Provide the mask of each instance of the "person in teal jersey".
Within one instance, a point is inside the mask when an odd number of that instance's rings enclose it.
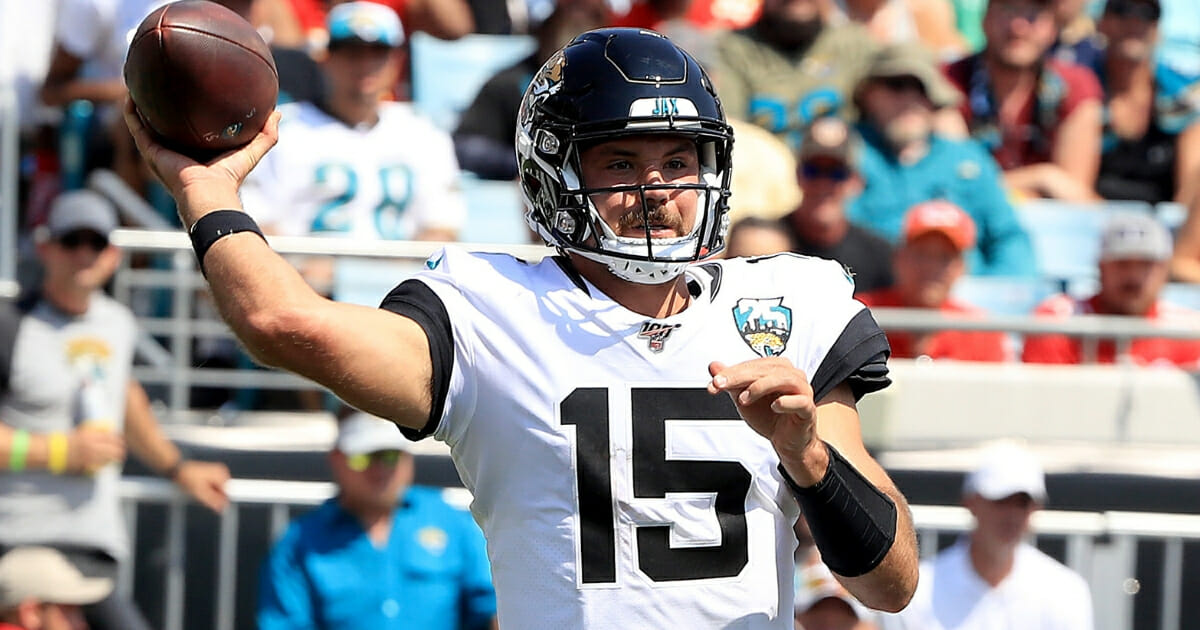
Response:
[[[293,522],[265,560],[260,578],[257,617],[259,630],[336,628],[345,630],[364,629],[476,630],[492,627],[496,606],[483,536],[465,509],[447,503],[444,489],[413,486],[414,464],[409,443],[392,423],[358,412],[340,422],[337,441],[329,459],[339,494]]]
[[[865,185],[861,194],[848,204],[847,215],[851,221],[875,232],[894,243],[900,240],[904,214],[915,204],[932,199],[945,199],[964,209],[980,229],[977,244],[966,253],[968,273],[979,275],[1028,276],[1037,272],[1032,246],[1005,193],[999,168],[983,146],[971,140],[953,140],[933,133],[934,107],[949,107],[958,96],[938,73],[931,60],[909,46],[897,45],[881,51],[854,95],[863,114],[859,129],[863,144],[858,167]]]

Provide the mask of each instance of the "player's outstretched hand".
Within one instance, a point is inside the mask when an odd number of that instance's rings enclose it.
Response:
[[[777,357],[755,359],[728,366],[719,362],[710,362],[709,371],[712,378],[707,388],[711,394],[728,393],[737,407],[740,414],[750,427],[771,441],[778,454],[798,483],[809,485],[818,481],[823,469],[812,479],[802,479],[810,475],[796,474],[796,467],[788,462],[799,463],[809,458],[807,452],[820,445],[815,430],[816,408],[812,389],[805,373],[786,359]]]
[[[178,203],[203,211],[212,209],[235,207],[238,188],[246,177],[278,139],[279,111],[273,112],[260,132],[245,146],[223,154],[207,164],[202,164],[184,155],[171,150],[158,143],[143,122],[132,100],[127,97],[124,109],[124,118],[139,151],[155,174],[160,179]]]

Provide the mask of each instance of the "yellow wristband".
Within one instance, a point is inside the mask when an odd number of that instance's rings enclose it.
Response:
[[[61,432],[58,432],[48,435],[48,444],[47,467],[51,473],[58,474],[64,473],[67,469],[69,448],[67,435]]]

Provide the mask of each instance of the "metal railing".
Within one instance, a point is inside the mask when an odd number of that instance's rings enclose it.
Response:
[[[1200,541],[1200,515],[1123,512],[1077,512],[1048,510],[1035,513],[1032,525],[1036,536],[1060,536],[1066,539],[1065,563],[1089,580],[1093,594],[1098,630],[1126,630],[1133,627],[1133,607],[1102,596],[1120,589],[1129,592],[1128,584],[1112,584],[1112,571],[1107,574],[1096,570],[1097,556],[1103,556],[1102,547],[1113,559],[1111,564],[1125,570],[1122,583],[1131,580],[1137,560],[1137,541],[1158,540],[1165,542],[1159,629],[1179,630],[1183,599],[1184,543]],[[193,585],[194,590],[212,586],[213,630],[235,629],[235,597],[238,586],[237,553],[241,510],[248,506],[267,506],[269,510],[268,528],[273,542],[287,527],[290,506],[315,506],[334,494],[334,486],[330,483],[234,479],[226,486],[231,505],[220,515],[220,523],[213,535],[217,538],[215,585]],[[120,490],[132,539],[138,536],[136,509],[141,504],[167,505],[165,578],[163,592],[164,630],[183,630],[185,616],[184,601],[187,555],[185,551],[186,497],[173,485],[161,479],[128,477],[121,481]],[[936,552],[939,535],[969,531],[973,521],[964,507],[911,506],[924,557]],[[133,563],[127,563],[119,585],[127,593],[133,588]],[[259,561],[269,550],[260,549]]]
[[[114,280],[116,298],[128,304],[136,290],[170,290],[170,308],[165,316],[142,317],[139,321],[145,333],[166,339],[165,347],[156,348],[144,341],[142,356],[157,357],[149,368],[136,368],[133,375],[146,383],[168,386],[168,407],[177,413],[189,408],[189,389],[195,385],[276,389],[313,389],[315,384],[290,374],[265,370],[194,368],[191,343],[197,338],[233,338],[227,326],[214,315],[196,316],[197,301],[206,284],[197,268],[188,238],[180,231],[117,230],[111,240],[132,254],[167,256],[169,264],[161,268],[132,268],[129,255]],[[882,327],[889,330],[961,330],[1002,331],[1018,335],[1037,334],[1062,334],[1084,338],[1084,360],[1094,360],[1100,339],[1115,339],[1118,357],[1126,356],[1132,340],[1149,337],[1179,339],[1200,337],[1200,325],[1165,325],[1136,318],[1088,315],[1059,319],[996,315],[966,318],[948,316],[937,312],[912,309],[879,308],[871,310]],[[332,256],[341,259],[369,259],[416,262],[423,260],[443,245],[435,242],[367,241],[304,237],[270,237],[270,245],[281,254]],[[542,246],[459,244],[466,249],[507,252],[533,261],[552,251]],[[392,287],[404,277],[389,278]]]

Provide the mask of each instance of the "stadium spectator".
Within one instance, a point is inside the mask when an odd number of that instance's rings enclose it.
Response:
[[[859,602],[838,582],[836,577],[822,561],[804,519],[797,519],[794,529],[798,542],[795,554],[796,572],[794,602],[794,618],[796,630],[879,630],[873,619],[878,616]]]
[[[945,73],[966,96],[959,106],[973,137],[987,146],[1003,170],[1009,187],[1019,195],[1077,201],[1096,200],[1094,189],[1098,170],[1101,134],[1101,88],[1090,69],[1045,56],[1057,36],[1052,0],[989,0],[983,23],[987,44],[983,51],[949,65]]]
[[[773,134],[752,123],[729,118],[729,123],[738,142],[738,147],[733,156],[733,175],[730,187],[730,221],[734,222],[750,216],[772,219],[778,219],[794,209],[801,199],[801,192],[795,178],[796,168],[795,150]]]
[[[856,293],[886,288],[892,284],[892,248],[890,243],[868,230],[849,221],[846,215],[846,204],[862,190],[862,181],[857,168],[860,152],[860,143],[846,123],[838,118],[827,117],[814,122],[805,133],[798,154],[797,180],[803,193],[800,203],[782,222],[790,228],[796,253],[835,260],[845,266],[854,279]]]
[[[130,555],[117,489],[127,447],[148,469],[171,479],[190,496],[212,510],[220,512],[227,502],[223,487],[230,474],[224,465],[187,460],[165,436],[157,423],[144,389],[130,374],[137,331],[132,312],[101,292],[118,265],[120,253],[107,239],[117,220],[112,205],[96,193],[83,190],[60,195],[53,204],[46,224],[36,231],[37,251],[45,272],[40,290],[19,301],[19,311],[5,312],[0,332],[5,344],[0,355],[11,357],[11,367],[0,382],[0,461],[8,462],[8,469],[0,477],[0,546],[43,545],[58,547],[83,570],[112,578]],[[147,627],[132,600],[115,593],[99,603],[84,608],[90,625],[96,629],[135,630]]]
[[[951,547],[921,564],[921,580],[912,604],[899,615],[884,615],[884,630],[980,630],[998,628],[1030,630],[1093,630],[1093,615],[1090,591],[1082,577],[1027,542],[1032,515],[1046,503],[1045,477],[1040,464],[1031,452],[1013,443],[1003,442],[988,446],[983,452],[978,467],[968,474],[963,485],[962,502],[976,520],[972,530]]]
[[[1099,23],[1099,29],[1107,43],[1104,53],[1102,78],[1106,91],[1103,155],[1095,190],[1106,199],[1137,200],[1155,203],[1170,201],[1188,204],[1200,188],[1200,105],[1194,101],[1200,82],[1172,81],[1155,57],[1160,9],[1158,0],[1108,0]]]
[[[384,100],[402,62],[404,35],[399,21],[392,10],[369,1],[339,4],[329,12],[330,51],[322,66],[329,89],[324,103],[293,103],[281,106],[280,145],[258,166],[241,191],[245,209],[271,233],[287,235],[323,235],[367,239],[413,239],[454,240],[465,216],[465,204],[458,186],[458,168],[450,138],[407,104]]]
[[[491,627],[496,608],[483,537],[465,508],[448,504],[442,489],[412,485],[415,467],[410,443],[391,422],[359,412],[340,421],[336,442],[328,457],[338,494],[294,522],[275,545],[264,562],[259,583],[257,620],[259,630],[291,630],[299,628],[337,628],[482,630]]]
[[[859,129],[863,142],[858,168],[865,185],[861,194],[848,204],[847,215],[852,222],[867,228],[895,243],[902,238],[903,217],[912,206],[930,199],[946,199],[969,213],[978,230],[976,246],[967,252],[967,271],[973,275],[1027,276],[1037,272],[1031,243],[1005,194],[999,169],[984,149],[971,139],[951,139],[936,131],[935,108],[952,106],[957,100],[957,92],[941,77],[928,53],[917,46],[900,44],[884,48],[876,57],[868,73],[854,93],[862,116]]]
[[[39,92],[39,99],[46,105],[67,110],[64,122],[60,127],[60,145],[69,149],[60,149],[58,157],[65,188],[80,187],[86,174],[95,168],[111,168],[136,190],[142,191],[144,177],[126,130],[119,125],[119,113],[113,105],[124,99],[126,92],[122,76],[124,60],[130,35],[148,13],[164,4],[168,0],[59,0],[54,46],[46,76]]]
[[[748,216],[733,223],[729,229],[724,257],[728,258],[765,256],[792,251],[793,247],[789,230],[780,221],[754,216]]]
[[[474,31],[474,22],[470,7],[466,0],[365,0],[386,6],[392,9],[401,20],[407,35],[421,31],[442,39],[457,39]],[[300,28],[304,32],[308,47],[315,52],[324,51],[329,41],[327,14],[330,8],[348,0],[288,0]]]
[[[456,156],[461,167],[485,179],[513,180],[517,174],[514,143],[518,107],[529,82],[545,60],[565,43],[579,33],[604,26],[609,18],[610,13],[605,0],[560,0],[551,15],[535,28],[537,48],[532,54],[488,79],[463,114],[453,135]]]
[[[791,625],[793,522],[803,513],[826,563],[864,604],[889,611],[903,609],[917,581],[915,538],[903,497],[862,443],[857,398],[887,385],[886,341],[835,262],[796,256],[697,262],[723,248],[731,135],[707,75],[694,59],[657,32],[611,28],[582,34],[542,65],[522,103],[518,142],[525,202],[540,236],[563,253],[535,262],[445,246],[374,309],[322,299],[260,238],[250,217],[238,211],[237,184],[276,140],[275,116],[251,144],[206,166],[156,144],[130,102],[125,117],[141,149],[173,192],[224,317],[261,362],[296,371],[328,387],[349,403],[391,420],[412,436],[444,439],[473,498],[471,507],[488,540],[501,623],[510,628],[711,627],[783,628]]]
[[[877,42],[884,45],[897,43],[920,42],[940,58],[950,60],[960,58],[966,51],[966,42],[955,27],[953,7],[945,0],[833,0],[830,7],[830,22],[835,24],[850,21],[862,24]]]
[[[966,42],[969,53],[974,53],[982,49],[987,42],[983,32],[982,23],[988,0],[951,0],[954,12],[956,29],[963,37]]]
[[[93,604],[107,597],[113,589],[113,580],[108,578],[87,578],[58,551],[47,547],[28,546],[14,548],[0,556],[0,630],[87,630],[88,627],[79,606]]]
[[[849,117],[850,94],[869,66],[875,46],[866,30],[857,24],[827,25],[822,13],[822,0],[764,0],[761,16],[751,27],[720,35],[717,44],[717,59],[711,67],[728,117],[752,122],[775,134],[794,150],[798,146],[804,129],[818,117],[837,114]]]
[[[929,201],[911,208],[905,219],[905,236],[894,257],[895,284],[892,288],[858,295],[858,299],[870,307],[895,307],[929,309],[956,316],[975,317],[982,315],[982,311],[951,297],[953,287],[965,270],[964,253],[975,245],[976,228],[970,217],[958,207],[946,201]],[[1003,333],[947,330],[924,333],[889,331],[887,335],[894,359],[923,357],[972,361],[1012,361],[1013,353]]]
[[[1063,62],[1079,65],[1091,69],[1098,78],[1102,77],[1103,41],[1097,31],[1095,22],[1087,11],[1089,0],[1053,0],[1053,9],[1057,35],[1049,54]]]
[[[1123,212],[1111,216],[1103,232],[1100,250],[1098,293],[1082,299],[1063,294],[1050,297],[1036,308],[1035,313],[1042,316],[1065,319],[1075,315],[1088,314],[1134,317],[1170,325],[1200,325],[1200,313],[1160,300],[1160,295],[1167,280],[1172,248],[1169,232],[1150,214]],[[1173,365],[1191,369],[1200,368],[1200,340],[1182,339],[1143,338],[1130,341],[1127,350],[1128,360],[1140,365]],[[1023,361],[1034,363],[1073,364],[1084,362],[1088,354],[1082,339],[1065,335],[1033,335],[1025,339]],[[1118,344],[1112,339],[1102,339],[1097,342],[1093,359],[1101,363],[1113,363],[1118,360]]]
[[[720,30],[739,29],[750,26],[759,15],[763,4],[763,0],[743,0],[736,2],[717,0],[633,0],[627,12],[613,20],[613,26],[644,28],[661,31],[677,21],[684,21],[699,29],[710,31]]]

